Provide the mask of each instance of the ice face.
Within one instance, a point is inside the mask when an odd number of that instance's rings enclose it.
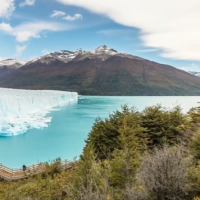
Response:
[[[10,89],[0,88],[0,136],[10,136],[22,134],[26,132],[30,128],[40,128],[47,127],[51,121],[51,117],[46,117],[46,114],[55,107],[60,106],[65,106],[68,102],[73,101],[78,101],[78,93],[74,92],[53,91],[37,90],[24,90]]]

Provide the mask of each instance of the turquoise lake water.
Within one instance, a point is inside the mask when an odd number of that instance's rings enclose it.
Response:
[[[73,160],[73,158],[80,155],[85,144],[84,142],[94,122],[96,117],[107,118],[115,109],[120,109],[121,105],[127,104],[129,106],[134,107],[139,111],[143,109],[147,106],[150,106],[159,103],[166,107],[172,107],[175,105],[181,105],[184,112],[188,111],[192,107],[197,106],[200,99],[200,97],[100,97],[80,96],[78,102],[69,103],[66,107],[60,107],[58,111],[53,111],[47,115],[53,117],[51,122],[47,128],[41,129],[36,129],[28,130],[25,134],[12,137],[0,137],[0,163],[3,163],[12,167],[20,167],[24,164],[29,165],[38,162],[49,161],[59,157],[63,159]]]

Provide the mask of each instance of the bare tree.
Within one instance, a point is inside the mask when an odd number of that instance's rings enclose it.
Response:
[[[187,170],[191,163],[191,159],[189,155],[183,146],[179,146],[171,148],[166,145],[161,149],[155,148],[152,154],[148,154],[142,158],[140,167],[138,168],[137,175],[137,189],[133,188],[134,189],[127,188],[127,199],[138,200],[142,199],[143,200],[180,200],[187,199],[188,193],[190,190],[190,186],[189,181],[187,177]]]

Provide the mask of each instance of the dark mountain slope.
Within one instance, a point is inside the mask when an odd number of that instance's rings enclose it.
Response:
[[[66,63],[59,59],[55,58],[49,63],[43,63],[38,60],[27,64],[14,72],[7,75],[0,80],[0,87],[24,88],[29,89],[51,89],[72,91],[76,91],[80,94],[89,95],[200,95],[200,79],[185,72],[167,65],[160,64],[128,55],[117,54],[110,56],[96,56],[90,53],[84,55],[80,54],[70,61]]]
[[[0,79],[2,79],[8,75],[9,73],[13,73],[13,71],[14,69],[9,68],[5,66],[4,66],[0,68]]]
[[[0,79],[4,78],[7,75],[14,72],[14,71],[18,69],[27,63],[24,61],[13,59],[6,59],[4,60],[0,60]]]

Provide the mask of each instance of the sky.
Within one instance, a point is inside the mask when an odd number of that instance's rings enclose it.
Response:
[[[157,62],[170,65],[188,71],[200,71],[200,0],[194,0],[190,1],[186,0],[105,0],[0,0],[0,59],[13,58],[24,60],[30,60],[48,53],[63,50],[74,50],[81,48],[84,50],[92,50],[101,45],[106,45],[120,52],[124,52]]]

